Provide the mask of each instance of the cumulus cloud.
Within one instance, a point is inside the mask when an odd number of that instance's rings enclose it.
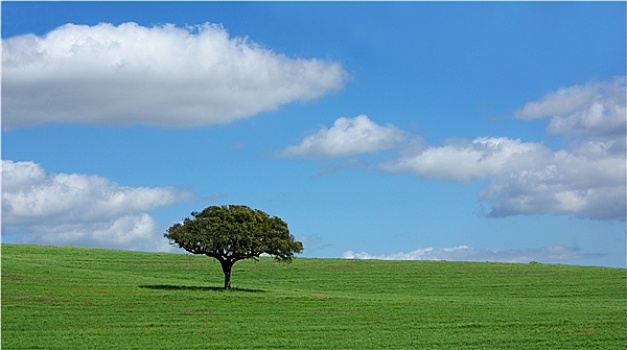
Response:
[[[189,127],[227,122],[277,108],[286,103],[314,99],[334,90],[341,89],[347,80],[347,73],[339,63],[316,59],[291,58],[268,49],[245,38],[231,37],[223,27],[208,23],[194,27],[179,28],[169,24],[145,28],[133,22],[116,25],[102,23],[94,26],[67,24],[56,29],[44,36],[24,35],[2,40],[2,84],[3,90],[2,113],[4,127],[11,127],[51,122],[117,124],[148,124],[172,127]]]
[[[29,243],[90,245],[119,248],[151,250],[163,250],[168,245],[156,229],[156,224],[151,216],[145,213],[149,210],[174,204],[192,198],[192,194],[172,187],[160,187],[154,188],[121,186],[99,176],[80,174],[48,174],[35,162],[15,162],[2,159],[2,234],[18,236],[20,242]]]
[[[407,133],[390,124],[380,125],[372,121],[365,115],[360,115],[354,118],[343,117],[336,120],[331,128],[322,127],[319,131],[304,138],[299,145],[288,147],[280,154],[285,157],[297,157],[309,159],[341,157],[359,154],[369,154],[394,148],[405,141],[408,137]]]
[[[626,107],[625,77],[618,77],[608,81],[565,88],[549,93],[538,101],[526,104],[517,114],[519,118],[530,118],[551,117],[547,130],[548,134],[565,138],[567,146],[563,149],[553,152],[552,156],[538,163],[535,167],[506,172],[493,178],[490,184],[479,195],[493,204],[488,216],[497,217],[519,214],[550,213],[569,214],[592,219],[625,221],[627,209],[626,204],[626,122],[627,118]]]
[[[418,151],[380,165],[383,170],[397,172],[411,172],[426,178],[462,182],[486,179],[490,182],[479,194],[479,198],[490,203],[488,217],[502,217],[521,214],[562,214],[600,220],[615,220],[624,221],[626,216],[626,158],[625,125],[626,121],[625,78],[617,78],[607,82],[564,88],[548,94],[539,101],[528,103],[516,113],[520,119],[529,119],[550,116],[551,121],[547,129],[549,135],[563,137],[566,145],[563,149],[553,150],[541,143],[525,142],[502,137],[482,137],[471,140],[453,140],[442,146],[428,146]]]
[[[516,116],[521,119],[531,119],[551,117],[550,123],[547,129],[548,133],[554,136],[572,136],[583,135],[589,138],[603,138],[624,135],[627,123],[626,110],[625,77],[617,77],[609,81],[593,83],[558,89],[557,91],[549,93],[538,101],[530,102],[516,112]]]
[[[442,147],[428,147],[418,154],[404,157],[381,165],[384,170],[398,172],[412,172],[428,178],[463,182],[467,182],[508,172],[531,168],[535,168],[547,158],[551,156],[551,152],[541,144],[533,143],[527,143],[502,137],[481,137],[471,141],[465,140],[455,140]]]
[[[614,153],[607,151],[613,146],[606,143],[584,145],[578,149],[556,151],[549,160],[532,169],[525,169],[492,178],[491,182],[480,194],[480,198],[493,202],[489,214],[492,218],[520,214],[551,213],[558,214],[570,214],[591,219],[606,220],[625,220],[625,191],[626,165],[624,152]],[[595,153],[580,148],[597,148]]]
[[[461,141],[440,147],[430,147],[418,155],[403,158],[382,164],[381,168],[387,171],[412,172],[426,178],[464,182],[488,178],[489,184],[479,194],[480,199],[490,202],[491,207],[486,215],[493,217],[502,217],[521,214],[564,214],[599,220],[625,220],[626,167],[624,142],[620,140],[590,141],[578,144],[565,150],[553,151],[541,144],[503,138],[479,138],[472,141]]]
[[[384,255],[373,255],[366,252],[361,252],[357,253],[349,250],[344,253],[344,258],[349,259],[367,259],[390,260],[436,260],[459,261],[482,261],[501,262],[526,263],[534,261],[541,262],[557,262],[581,259],[590,259],[599,258],[603,256],[602,254],[595,254],[581,253],[579,249],[562,246],[556,246],[543,248],[523,249],[506,250],[486,249],[476,249],[466,245],[444,248],[435,248],[431,247],[419,249],[409,252],[403,252]]]
[[[169,244],[158,230],[157,224],[149,214],[126,215],[108,220],[102,221],[75,223],[62,223],[55,225],[36,224],[25,226],[21,226],[11,229],[18,232],[20,243],[31,244],[62,245],[70,245],[153,251],[168,251],[172,250]]]
[[[528,103],[515,113],[520,120],[550,117],[547,135],[561,138],[563,149],[553,149],[541,143],[503,137],[479,137],[472,140],[452,139],[439,146],[425,145],[419,137],[410,134],[390,124],[380,125],[363,115],[353,118],[338,118],[330,129],[325,127],[303,139],[300,144],[286,148],[280,155],[287,157],[299,157],[309,159],[326,159],[395,150],[399,155],[396,159],[385,161],[374,166],[361,159],[349,158],[341,163],[323,166],[320,175],[351,166],[370,170],[376,168],[389,172],[408,172],[429,179],[467,183],[486,179],[488,184],[478,195],[481,200],[489,203],[486,215],[490,217],[501,217],[523,214],[560,214],[592,219],[625,221],[627,213],[626,201],[626,100],[625,77],[619,77],[608,81],[563,88],[549,93],[538,101]]]

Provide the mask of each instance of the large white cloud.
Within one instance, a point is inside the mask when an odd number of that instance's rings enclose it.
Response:
[[[80,174],[48,174],[35,162],[15,162],[8,160],[2,160],[2,227],[3,235],[17,235],[19,242],[30,243],[90,245],[120,248],[154,250],[163,250],[167,246],[152,217],[146,213],[150,210],[193,198],[193,194],[171,187],[161,187],[153,188],[120,186],[100,176]]]
[[[349,250],[344,253],[343,257],[347,259],[366,259],[389,260],[436,260],[459,261],[480,261],[526,263],[535,261],[540,262],[557,262],[581,259],[584,258],[598,258],[603,256],[599,254],[580,253],[579,249],[562,246],[557,246],[542,248],[518,249],[477,249],[465,245],[460,246],[443,248],[434,248],[432,247],[417,249],[413,251],[379,255],[373,255],[366,252],[354,252]]]
[[[164,126],[187,127],[227,122],[277,108],[289,102],[313,99],[333,90],[341,89],[347,80],[347,73],[339,63],[315,59],[291,58],[263,47],[245,38],[231,38],[226,30],[218,25],[206,24],[193,27],[179,28],[169,24],[152,27],[144,27],[134,23],[115,25],[103,23],[94,26],[67,24],[52,31],[43,37],[24,35],[2,40],[3,96],[2,106],[3,126],[10,127],[49,122],[82,123],[151,124]]]
[[[329,158],[371,153],[394,148],[407,139],[407,133],[390,124],[382,126],[372,121],[365,115],[360,115],[354,118],[343,117],[336,120],[331,128],[324,127],[315,133],[304,138],[299,145],[289,146],[280,154],[285,157],[318,158]]]

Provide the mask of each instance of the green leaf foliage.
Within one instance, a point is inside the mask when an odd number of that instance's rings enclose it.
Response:
[[[279,261],[292,261],[294,254],[303,252],[303,245],[290,234],[287,223],[278,217],[269,215],[261,210],[254,209],[241,205],[231,205],[227,206],[210,206],[200,212],[191,212],[192,218],[187,218],[181,223],[175,224],[168,229],[165,235],[173,244],[193,254],[203,254],[217,259],[221,262],[225,261],[233,263],[239,260],[251,258],[257,259],[261,254],[269,254]]]

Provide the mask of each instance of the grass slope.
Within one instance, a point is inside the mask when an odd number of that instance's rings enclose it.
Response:
[[[551,265],[443,262],[375,261],[331,259],[297,259],[291,264],[279,264],[268,258],[236,263],[233,273],[234,291],[222,292],[223,277],[218,263],[206,257],[175,254],[142,253],[112,250],[4,244],[2,250],[2,349],[399,349],[625,349],[627,344],[626,325],[626,270],[620,269]]]

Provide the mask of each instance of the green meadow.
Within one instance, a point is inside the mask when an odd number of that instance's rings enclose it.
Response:
[[[96,249],[2,244],[1,345],[2,349],[336,349],[625,349],[627,345],[627,275],[625,269],[556,265],[409,261],[380,261],[296,258],[291,264],[277,263],[271,258],[238,262],[233,268],[232,291],[222,291],[223,274],[217,261],[201,256]]]

